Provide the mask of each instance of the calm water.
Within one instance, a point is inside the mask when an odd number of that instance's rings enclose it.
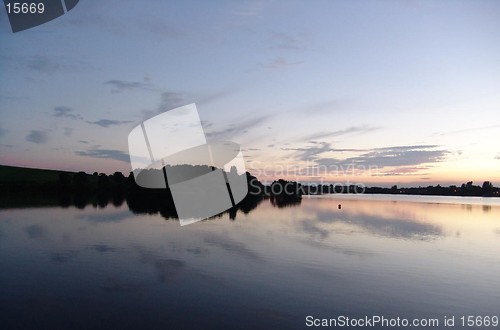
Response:
[[[266,199],[249,214],[238,213],[233,222],[226,213],[220,218],[180,227],[178,221],[165,219],[158,214],[132,214],[126,205],[84,209],[51,207],[0,210],[0,327],[4,329],[17,328],[159,328],[163,329],[198,328],[305,328],[306,317],[331,318],[341,315],[356,317],[368,315],[408,318],[423,318],[470,315],[500,315],[500,206],[491,201],[472,198],[423,199],[407,197],[392,202],[385,196],[353,198],[348,196],[323,197],[303,199],[301,205],[276,208]]]

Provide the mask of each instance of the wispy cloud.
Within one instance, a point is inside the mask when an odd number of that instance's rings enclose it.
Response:
[[[445,132],[435,134],[441,136],[458,134],[474,132],[478,131],[482,131],[492,129],[496,129],[500,128],[500,125],[490,125],[488,126],[476,127],[458,130]]]
[[[368,164],[372,163],[381,166],[401,166],[416,165],[424,163],[430,163],[442,161],[449,152],[445,150],[439,150],[439,145],[416,145],[414,146],[398,146],[375,149],[359,157],[355,157],[351,160],[358,163]]]
[[[316,142],[314,141],[310,143],[314,145],[313,146],[301,148],[281,148],[282,150],[289,151],[293,151],[295,152],[293,156],[296,160],[307,161],[317,160],[318,156],[324,153],[335,150],[331,147],[331,143],[323,142]]]
[[[197,95],[191,95],[187,93],[183,92],[179,92],[167,91],[161,93],[161,97],[159,105],[155,109],[149,110],[145,110],[141,111],[142,116],[141,116],[143,120],[148,119],[156,115],[176,108],[181,106],[195,102],[198,106],[207,104],[217,100],[225,97],[235,92],[235,89],[227,89],[205,94]],[[210,124],[207,121],[203,122],[204,127],[209,127],[204,125]]]
[[[318,102],[301,106],[297,110],[297,112],[305,114],[309,116],[309,115],[313,114],[322,116],[328,113],[351,110],[356,103],[354,100],[346,97],[342,98],[337,98],[329,100],[325,100]]]
[[[61,69],[62,68],[62,64],[52,61],[49,58],[41,56],[36,56],[38,57],[31,58],[27,60],[27,67],[36,71],[42,72],[43,73],[52,74]]]
[[[342,164],[347,165],[351,164],[356,166],[368,168],[372,167],[376,167],[380,168],[387,167],[418,166],[424,164],[434,163],[443,161],[450,152],[442,149],[437,145],[415,145],[413,146],[398,146],[372,149],[358,156],[352,157],[346,159],[324,158],[318,159],[316,160],[319,165],[329,166]]]
[[[237,5],[237,7],[230,10],[230,14],[235,16],[246,17],[254,17],[259,16],[269,2],[270,1],[261,0],[259,1],[249,1],[239,2],[235,2],[233,3]]]
[[[113,87],[113,88],[110,93],[118,93],[126,91],[135,90],[154,90],[149,82],[132,81],[116,80],[109,80],[104,83]]]
[[[293,36],[289,34],[281,32],[274,32],[269,39],[270,47],[268,48],[272,50],[289,51],[299,51],[304,50],[309,42],[309,38],[304,35],[297,34]]]
[[[65,127],[64,130],[63,134],[66,136],[71,136],[73,132],[73,128],[67,127]]]
[[[132,121],[113,120],[109,119],[101,119],[93,122],[89,121],[86,122],[90,124],[96,125],[107,128],[107,127],[121,125],[131,123]]]
[[[47,132],[38,130],[31,130],[29,134],[25,137],[26,141],[27,141],[38,144],[43,144],[47,142],[48,140],[48,136]]]
[[[93,148],[83,151],[76,151],[75,154],[80,156],[84,156],[103,159],[112,159],[129,163],[130,159],[128,153],[126,153],[120,150],[110,149],[104,149]]]
[[[180,92],[173,92],[167,91],[162,93],[161,94],[161,99],[159,104],[156,109],[149,110],[145,110],[141,111],[142,116],[141,116],[143,120],[148,119],[156,115],[176,108],[189,103],[189,98],[186,93]]]
[[[4,136],[7,132],[7,130],[1,127],[0,128],[0,137]]]
[[[374,174],[376,176],[399,176],[420,175],[425,175],[428,173],[422,173],[422,171],[426,171],[432,167],[426,166],[402,166],[404,167],[399,167]]]
[[[203,127],[204,128],[206,129],[213,126],[213,123],[207,120],[201,120],[201,123]]]
[[[60,57],[36,56],[31,56],[33,57],[19,59],[24,66],[32,70],[45,74],[51,75],[59,72],[66,71],[75,71],[88,70],[90,66],[89,64],[78,60]]]
[[[304,61],[290,61],[282,57],[278,57],[274,59],[267,62],[257,64],[262,68],[269,69],[280,69],[285,67],[298,65],[304,63]]]
[[[178,107],[183,105],[187,103],[186,98],[186,94],[181,92],[170,92],[166,91],[168,92],[163,92],[161,95],[161,101],[159,106],[158,107],[158,113],[161,113]]]
[[[242,121],[238,123],[230,125],[230,126],[222,130],[216,131],[210,131],[206,132],[206,137],[216,140],[230,139],[234,137],[243,133],[246,133],[249,129],[260,125],[267,120],[271,116],[262,116],[260,117],[254,118]]]
[[[227,89],[213,92],[205,95],[202,95],[195,97],[196,103],[198,105],[204,105],[223,98],[236,92],[236,88],[230,88],[232,89]]]
[[[323,167],[327,169],[350,168],[359,172],[363,172],[363,169],[370,170],[374,176],[382,176],[425,175],[427,170],[431,168],[431,164],[444,161],[451,152],[443,149],[436,145],[395,146],[391,147],[370,149],[338,148],[333,148],[331,143],[311,141],[311,146],[302,148],[282,148],[282,150],[295,152],[291,155],[296,161],[314,162],[316,166]],[[349,152],[359,155],[346,158],[341,158],[326,156],[327,153],[341,153],[343,152]],[[376,172],[372,171],[377,168]]]
[[[282,150],[289,151],[295,151],[294,157],[299,160],[306,161],[313,161],[318,159],[319,155],[328,152],[365,152],[370,150],[364,149],[342,148],[334,148],[331,143],[317,140],[350,134],[362,134],[374,131],[380,129],[379,127],[363,126],[353,126],[348,128],[340,130],[319,132],[306,135],[294,140],[297,142],[309,142],[310,146],[299,148],[281,148]]]
[[[71,108],[66,106],[55,106],[53,110],[53,115],[54,117],[63,118],[67,118],[80,120],[83,119],[81,115],[74,112],[75,111]]]
[[[108,1],[104,2],[88,2],[86,11],[80,11],[79,15],[72,15],[63,23],[73,27],[77,26],[82,27],[86,30],[94,29],[100,33],[108,33],[118,37],[131,38],[148,38],[156,40],[168,40],[184,35],[183,31],[169,24],[162,18],[161,13],[167,9],[161,10],[155,9],[157,12],[151,12],[151,6],[148,6],[149,12],[144,11],[139,14],[124,17],[122,12],[116,10],[116,6],[122,5],[123,1]],[[168,6],[167,2],[160,1],[154,3],[161,6],[165,4]]]
[[[362,126],[353,126],[348,128],[340,130],[330,131],[326,131],[310,134],[302,137],[298,140],[303,141],[316,140],[318,139],[334,137],[349,134],[362,134],[374,131],[380,129],[380,127]]]

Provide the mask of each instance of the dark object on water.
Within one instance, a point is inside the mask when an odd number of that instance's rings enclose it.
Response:
[[[340,211],[341,208],[341,204],[338,204],[338,208]]]

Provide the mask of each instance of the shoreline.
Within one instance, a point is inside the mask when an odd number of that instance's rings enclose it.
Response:
[[[500,198],[496,197],[470,196],[456,196],[434,195],[426,195],[380,194],[370,194],[366,193],[362,194],[338,194],[333,194],[311,195],[303,195],[303,199],[323,199],[356,200],[389,201],[398,202],[411,202],[415,203],[438,204],[472,205],[479,205],[500,206]]]

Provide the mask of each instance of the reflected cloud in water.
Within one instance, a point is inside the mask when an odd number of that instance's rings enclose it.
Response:
[[[324,242],[313,240],[302,240],[301,243],[309,246],[319,250],[327,250],[331,251],[348,256],[355,256],[363,258],[368,257],[372,257],[377,255],[377,253],[368,249],[360,247],[344,247],[333,245],[325,244]]]
[[[166,282],[170,282],[179,278],[186,268],[186,264],[184,261],[175,259],[162,259],[156,260],[153,264],[157,271],[158,279],[159,281],[164,283]]]
[[[396,208],[392,214],[376,215],[366,214],[363,210],[356,207],[356,202],[350,205],[351,210],[344,208],[340,210],[331,203],[330,208],[326,208],[318,209],[308,208],[309,219],[306,219],[300,222],[299,229],[311,235],[311,237],[319,239],[325,239],[335,232],[330,226],[337,224],[354,225],[375,235],[401,239],[432,240],[444,235],[441,227],[436,225],[418,221],[410,214],[403,212],[399,212]]]
[[[387,219],[366,215],[349,218],[347,221],[367,230],[376,235],[385,236],[393,238],[428,240],[433,240],[443,235],[442,229],[440,227],[431,224],[419,223],[412,220],[400,219],[387,220]]]
[[[151,286],[144,283],[123,282],[123,280],[115,277],[107,277],[103,284],[99,286],[103,291],[110,293],[120,293],[134,291],[144,291]]]
[[[79,251],[68,250],[66,251],[58,252],[50,254],[50,260],[55,263],[60,264],[66,263],[74,259],[79,255]]]
[[[164,283],[170,282],[181,278],[181,276],[186,270],[186,262],[182,260],[161,256],[153,251],[143,248],[144,247],[135,246],[134,249],[138,254],[141,263],[153,266],[156,272],[158,281]]]
[[[123,221],[129,218],[133,218],[133,215],[127,210],[117,211],[119,212],[106,213],[84,214],[82,214],[75,217],[78,219],[80,219],[95,223],[118,222]]]
[[[332,231],[332,230],[323,229],[316,225],[314,220],[310,220],[306,219],[299,222],[301,228],[300,228],[303,232],[307,233],[313,238],[325,239],[329,236]]]
[[[205,256],[210,254],[210,250],[206,248],[199,247],[195,247],[193,248],[186,248],[185,251],[189,253],[193,254],[197,256]]]
[[[36,224],[35,224],[27,226],[27,227],[24,229],[29,238],[34,239],[45,237],[47,231],[45,226]]]
[[[263,262],[264,260],[259,254],[248,248],[242,242],[234,241],[224,236],[212,233],[205,236],[204,241],[206,243],[210,246],[218,247],[229,253],[235,254],[237,255],[254,261]]]
[[[86,247],[87,250],[91,250],[100,253],[114,252],[118,251],[118,249],[108,245],[104,244],[94,244],[96,245],[91,245]]]

